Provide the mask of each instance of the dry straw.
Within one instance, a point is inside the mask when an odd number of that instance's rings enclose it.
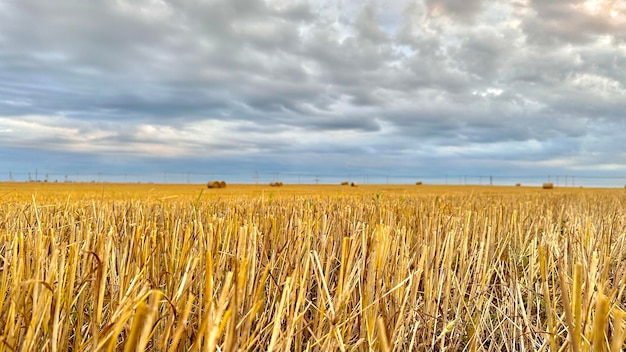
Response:
[[[440,195],[428,188],[420,192],[386,191],[385,197],[371,197],[375,186],[336,197],[336,188],[291,187],[288,192],[273,192],[270,198],[251,188],[234,188],[227,198],[218,194],[187,194],[178,186],[139,185],[104,193],[97,186],[68,200],[65,192],[38,194],[41,204],[32,197],[34,188],[3,195],[0,203],[0,351],[342,351],[621,351],[625,339],[626,263],[620,254],[626,251],[626,216],[615,216],[623,207],[623,194],[563,189],[555,193],[526,192],[506,190],[476,196],[475,190]],[[181,194],[175,198],[154,198],[155,192]]]
[[[213,180],[207,183],[207,187],[211,189],[216,188],[225,188],[226,186],[226,185],[225,181],[221,181]]]

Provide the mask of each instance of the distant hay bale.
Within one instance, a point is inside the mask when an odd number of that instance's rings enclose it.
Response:
[[[350,186],[353,187],[358,187],[358,183],[356,182],[351,182]]]
[[[347,181],[345,181],[341,182],[342,187],[343,186],[347,186],[351,184]]]
[[[517,183],[516,182],[515,187],[521,187],[521,183]]]
[[[213,189],[214,188],[225,188],[226,186],[226,185],[225,181],[221,181],[213,180],[207,183],[207,188]]]
[[[418,181],[417,180],[416,185],[418,185],[418,186],[423,184],[423,182],[422,181]]]
[[[542,188],[545,189],[553,189],[554,187],[553,183],[551,182],[546,182],[545,184],[544,182]]]
[[[283,183],[281,182],[271,182],[270,185],[272,187],[282,187],[283,185]]]

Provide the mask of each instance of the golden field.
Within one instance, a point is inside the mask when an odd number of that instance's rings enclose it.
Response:
[[[405,186],[292,186],[230,185],[222,189],[208,189],[202,185],[0,183],[0,351],[266,351],[563,351],[619,351],[624,347],[626,306],[626,190],[517,187]]]

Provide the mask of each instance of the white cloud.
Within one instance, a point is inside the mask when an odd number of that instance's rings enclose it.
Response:
[[[461,157],[479,163],[488,159],[491,165],[504,165],[503,156],[565,168],[576,167],[575,154],[596,152],[602,157],[625,152],[620,137],[602,138],[601,134],[626,128],[622,113],[626,107],[626,6],[621,2],[597,0],[572,2],[551,0],[485,1],[481,0],[355,1],[214,0],[210,1],[145,0],[93,1],[78,4],[74,1],[19,0],[0,3],[0,130],[3,134],[0,148],[24,147],[48,151],[174,158],[219,157],[241,160],[263,155],[266,163],[281,165],[281,161],[332,154],[334,163],[373,167],[367,157],[376,151],[380,165],[428,161],[428,153],[440,155],[447,167],[456,168]],[[588,142],[596,138],[604,139],[602,144]],[[597,165],[618,164],[598,160]]]

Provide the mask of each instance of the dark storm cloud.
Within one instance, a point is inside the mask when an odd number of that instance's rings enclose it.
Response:
[[[471,32],[464,38],[460,38],[462,41],[457,50],[453,51],[452,54],[459,59],[460,68],[482,80],[490,82],[499,79],[500,71],[501,67],[506,66],[510,53],[515,50],[510,41],[515,34],[504,32],[490,28],[479,28],[475,32]]]

